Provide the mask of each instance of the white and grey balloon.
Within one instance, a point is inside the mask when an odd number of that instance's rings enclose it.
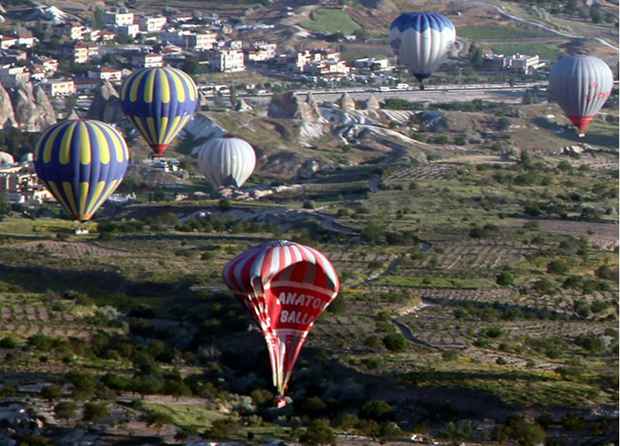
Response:
[[[232,137],[221,137],[212,139],[202,146],[198,152],[198,166],[200,171],[207,179],[212,186],[216,188],[223,186],[241,187],[253,173],[256,163],[256,158],[254,150],[250,144],[240,138]]]
[[[438,69],[456,40],[456,33],[454,25],[448,18],[438,13],[414,12],[402,14],[392,22],[389,32],[389,38],[390,44],[400,64],[406,66],[412,75],[416,76],[422,87],[422,82]]]

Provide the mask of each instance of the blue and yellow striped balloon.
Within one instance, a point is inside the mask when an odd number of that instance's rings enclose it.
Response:
[[[134,72],[125,82],[121,91],[121,98],[123,110],[153,150],[156,156],[162,156],[165,151],[172,141],[191,118],[197,107],[199,97],[197,88],[191,77],[183,71],[171,67],[143,69]]]
[[[116,189],[123,179],[127,169],[129,153],[123,137],[118,131],[109,125],[99,121],[78,119],[65,121],[50,127],[44,132],[37,144],[35,152],[35,170],[39,178],[57,200],[73,218],[81,222],[90,220],[96,211]]]

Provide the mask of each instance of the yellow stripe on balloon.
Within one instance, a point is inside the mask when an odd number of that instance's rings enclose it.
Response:
[[[68,205],[55,182],[51,181],[47,181],[46,184],[48,189],[56,199],[63,207],[68,213],[70,213],[70,209]]]
[[[151,103],[153,100],[154,94],[154,90],[155,70],[151,70],[148,74],[144,91],[144,101],[147,103]]]
[[[92,215],[96,210],[98,206],[95,206],[98,202],[106,183],[105,181],[101,181],[97,183],[97,184],[87,208],[86,215],[87,219],[90,219]]]
[[[152,141],[148,131],[144,126],[141,120],[141,118],[135,117],[131,117],[132,121],[146,140],[147,144],[153,144],[153,139]]]
[[[159,83],[158,81],[161,97],[161,101],[166,104],[170,102],[170,88],[167,75],[164,70],[158,69],[157,71],[159,75],[158,77]]]
[[[174,81],[176,93],[176,100],[179,102],[184,102],[186,97],[183,83],[183,79],[178,75],[176,71],[167,69],[164,71],[166,71],[170,78]]]
[[[43,159],[44,163],[50,163],[52,156],[52,150],[58,134],[62,129],[67,127],[67,124],[61,125],[56,127],[51,133],[46,142],[43,155]]]
[[[72,215],[76,218],[80,218],[77,210],[77,205],[73,190],[72,184],[66,181],[62,183],[64,192],[70,208]]]
[[[166,137],[166,133],[169,119],[168,117],[162,117],[160,121],[160,125],[159,136],[158,140],[159,144],[165,144]]]
[[[151,139],[153,143],[157,143],[159,141],[159,137],[157,131],[154,118],[150,117],[147,117],[146,120],[149,131],[150,131]]]
[[[189,96],[192,101],[196,100],[196,95],[197,93],[195,89],[195,85],[193,81],[189,75],[183,71],[181,70],[176,70],[183,79],[185,84],[186,85],[189,92]]]
[[[89,189],[89,182],[80,182],[80,190],[79,211],[80,219],[85,221],[86,212],[86,208]]]
[[[90,138],[87,125],[83,122],[79,122],[80,159],[80,163],[86,165],[91,164],[91,145]]]
[[[92,210],[92,213],[96,212],[96,211],[109,197],[116,189],[120,183],[120,180],[112,180],[101,194],[94,206]]]
[[[115,128],[108,128],[108,133],[113,141],[116,157],[117,162],[121,162],[127,157],[125,145],[122,137],[119,132]]]
[[[61,141],[60,148],[60,153],[59,160],[60,164],[68,164],[71,159],[71,144],[73,135],[77,122],[78,121],[73,121],[68,127],[65,132]]]
[[[104,164],[108,164],[110,161],[110,148],[107,139],[104,134],[101,128],[99,123],[92,122],[92,127],[94,131],[99,149],[99,159],[100,163]]]
[[[179,126],[181,119],[180,115],[174,118],[174,119],[171,126],[170,126],[166,135],[165,136],[164,140],[164,144],[170,144],[172,139],[175,135],[176,129]]]
[[[138,97],[138,92],[140,84],[142,80],[142,79],[147,72],[147,70],[144,70],[136,75],[131,81],[130,100],[132,103],[137,101]]]

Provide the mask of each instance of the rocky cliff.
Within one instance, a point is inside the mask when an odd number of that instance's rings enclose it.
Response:
[[[13,107],[9,93],[0,85],[0,127],[3,128],[9,127],[13,127],[17,126],[17,122],[15,116]]]
[[[123,112],[119,95],[114,86],[108,81],[103,81],[96,90],[93,101],[87,113],[87,117],[90,119],[94,119],[123,126],[127,124],[127,120]]]
[[[21,129],[30,132],[35,132],[40,131],[57,122],[56,114],[48,97],[44,90],[39,86],[33,88],[32,83],[28,82],[18,84],[14,90],[11,96],[14,114],[15,119]]]

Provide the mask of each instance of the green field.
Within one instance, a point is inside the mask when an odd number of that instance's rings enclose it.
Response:
[[[328,33],[337,33],[350,34],[361,28],[359,24],[352,20],[350,16],[345,11],[334,9],[318,9],[311,14],[311,20],[302,23],[302,25],[310,31]]]
[[[496,40],[500,41],[508,39],[519,38],[530,38],[545,37],[549,36],[549,33],[538,29],[526,29],[509,26],[465,26],[458,29],[459,36],[473,40]]]

